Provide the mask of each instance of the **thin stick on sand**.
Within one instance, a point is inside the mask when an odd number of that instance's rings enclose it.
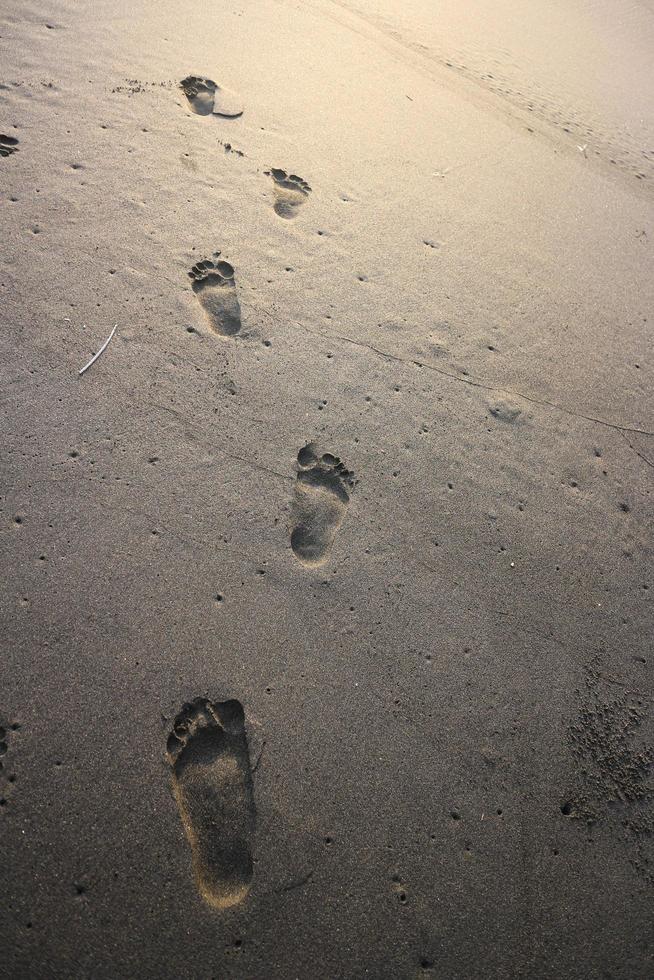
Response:
[[[83,368],[79,370],[79,375],[84,374],[87,370],[100,356],[104,351],[115,334],[117,328],[117,324],[115,324],[109,336],[100,348]]]

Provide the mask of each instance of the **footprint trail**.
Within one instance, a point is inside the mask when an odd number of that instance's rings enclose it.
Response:
[[[193,871],[198,889],[204,900],[213,908],[224,909],[241,902],[249,892],[253,871],[251,843],[255,822],[253,786],[243,707],[238,700],[213,703],[203,697],[183,706],[176,718],[167,745],[168,759],[171,765],[173,789],[182,822],[191,846]]]
[[[295,217],[298,209],[306,200],[312,189],[305,180],[293,174],[289,175],[283,170],[273,167],[270,171],[266,171],[266,175],[270,176],[274,183],[275,201],[273,208],[280,217],[287,219],[291,219]]]
[[[294,553],[301,563],[310,567],[322,564],[328,559],[336,534],[344,519],[349,505],[351,491],[355,484],[354,476],[337,457],[329,453],[324,453],[319,457],[315,444],[310,443],[298,452],[298,471],[292,510],[291,546]]]
[[[229,262],[217,260],[221,252],[215,252],[213,260],[205,260],[195,264],[188,274],[193,281],[192,288],[199,301],[214,332],[223,336],[232,336],[239,332],[241,327],[241,312],[235,285],[235,270]]]

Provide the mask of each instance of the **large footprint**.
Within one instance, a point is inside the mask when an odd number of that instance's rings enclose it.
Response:
[[[273,168],[265,173],[273,179],[275,196],[274,210],[281,218],[290,219],[295,217],[297,210],[306,200],[311,188],[306,181],[294,174],[288,175],[284,170]]]
[[[231,336],[239,332],[241,325],[241,312],[236,290],[234,268],[227,261],[218,261],[219,252],[215,252],[215,260],[202,261],[193,266],[188,274],[193,279],[192,288],[203,308],[213,330],[222,336]]]
[[[204,77],[191,75],[183,79],[180,84],[192,110],[197,114],[202,115],[214,114],[225,117],[232,118],[239,116],[243,113],[243,106],[237,95],[218,85],[212,80]]]
[[[223,909],[242,901],[249,891],[253,871],[251,843],[255,820],[253,786],[243,708],[237,699],[213,704],[203,697],[183,706],[175,721],[166,747],[172,769],[173,788],[182,821],[191,846],[193,869],[198,889],[204,900],[214,908]]]
[[[306,566],[316,566],[325,562],[329,556],[337,530],[343,522],[349,503],[351,491],[355,483],[353,475],[338,458],[330,453],[324,453],[319,458],[315,444],[310,443],[298,452],[298,469],[292,513],[291,546],[296,557]]]

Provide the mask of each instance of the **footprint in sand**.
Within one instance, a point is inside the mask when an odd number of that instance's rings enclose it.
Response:
[[[234,118],[243,114],[243,106],[238,96],[234,93],[218,85],[212,80],[204,77],[189,75],[179,83],[188,101],[191,108],[196,114],[203,115],[212,114],[228,118]]]
[[[4,134],[0,134],[0,156],[5,157],[13,153],[18,151],[18,145],[19,141],[18,139]]]
[[[306,566],[315,566],[324,563],[329,556],[337,530],[343,522],[349,503],[351,491],[355,484],[354,476],[336,456],[326,452],[319,457],[315,444],[310,443],[298,452],[298,471],[292,513],[291,546],[296,557]]]
[[[214,256],[215,260],[205,260],[195,264],[188,274],[193,281],[192,288],[203,308],[213,330],[222,336],[231,336],[239,332],[241,325],[241,313],[235,283],[235,271],[229,262],[217,260],[221,252],[215,252]]]
[[[255,821],[253,786],[243,707],[237,700],[213,703],[203,697],[183,706],[176,718],[167,745],[168,758],[172,768],[172,783],[182,822],[191,846],[193,871],[200,894],[210,906],[221,910],[241,902],[249,891],[253,870],[251,843]]]
[[[273,179],[275,196],[274,210],[281,218],[290,219],[295,217],[297,210],[306,200],[312,189],[306,181],[294,174],[288,175],[284,170],[273,168],[265,173]]]

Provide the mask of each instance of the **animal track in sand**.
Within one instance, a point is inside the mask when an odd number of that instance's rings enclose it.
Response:
[[[195,264],[188,274],[193,281],[192,288],[203,308],[212,329],[217,333],[224,336],[231,336],[239,332],[241,325],[241,313],[235,284],[234,269],[229,262],[219,260],[220,252],[215,252],[213,260],[205,260]]]
[[[298,209],[306,200],[312,189],[306,181],[294,174],[288,175],[284,170],[273,168],[269,171],[265,171],[266,175],[270,176],[274,183],[275,200],[274,209],[279,216],[286,219],[291,219],[295,216]]]
[[[18,147],[19,139],[4,134],[0,134],[0,156],[5,157],[13,153],[18,151]]]
[[[319,457],[315,444],[311,443],[299,451],[297,459],[299,470],[296,481],[295,494],[292,510],[291,547],[298,560],[306,566],[316,566],[325,562],[329,557],[335,536],[345,517],[350,499],[350,493],[355,484],[354,476],[337,457],[329,453],[324,453]]]
[[[213,80],[199,76],[189,75],[179,83],[194,113],[201,115],[207,115],[212,114],[228,118],[234,118],[243,114],[243,105],[236,94],[216,84]]]
[[[253,786],[243,707],[238,700],[212,703],[207,698],[198,698],[183,706],[175,720],[167,745],[168,759],[171,765],[173,789],[182,822],[191,846],[193,871],[198,889],[204,900],[213,908],[224,909],[243,901],[249,890],[253,871],[251,843],[255,822]]]

